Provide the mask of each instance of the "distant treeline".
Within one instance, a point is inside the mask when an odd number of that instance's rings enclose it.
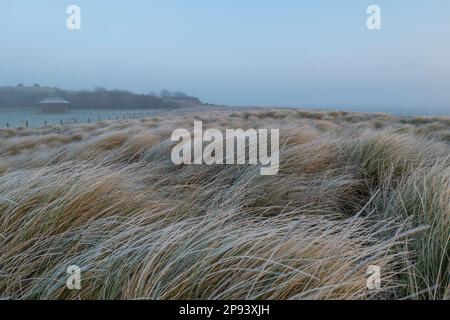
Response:
[[[68,91],[57,88],[43,87],[36,85],[32,87],[26,87],[20,84],[15,87],[10,86],[6,87],[0,87],[0,108],[24,108],[36,106],[38,102],[46,98],[53,97],[60,97],[70,102],[69,108],[84,109],[169,109],[178,108],[186,106],[201,105],[201,101],[197,98],[188,96],[183,93],[179,92],[172,93],[164,89],[160,95],[152,94],[136,94],[128,91],[120,90],[108,90],[101,88],[97,88],[91,91],[87,90],[77,91]]]

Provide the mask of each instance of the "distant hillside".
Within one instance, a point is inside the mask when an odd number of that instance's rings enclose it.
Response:
[[[0,108],[24,108],[36,106],[37,102],[49,97],[60,97],[70,101],[70,108],[83,109],[171,109],[184,107],[197,106],[203,103],[197,98],[188,96],[182,93],[171,93],[164,89],[161,96],[153,94],[136,94],[128,91],[120,90],[109,90],[98,88],[92,91],[85,90],[81,91],[70,91],[57,88],[35,86],[31,87],[19,86],[15,87],[10,86],[4,87],[0,87]]]

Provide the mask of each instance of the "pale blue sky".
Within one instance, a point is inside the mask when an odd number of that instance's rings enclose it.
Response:
[[[39,83],[69,89],[92,88],[96,86],[126,89],[137,92],[159,91],[164,88],[184,91],[211,103],[241,105],[275,105],[317,107],[356,108],[361,110],[450,112],[450,0],[345,0],[278,1],[260,0],[175,0],[153,1],[131,0],[63,0],[0,0],[0,85]],[[82,12],[82,31],[68,31],[66,27],[66,7],[71,4],[80,5]],[[382,8],[382,31],[371,31],[366,28],[366,7],[372,3]]]

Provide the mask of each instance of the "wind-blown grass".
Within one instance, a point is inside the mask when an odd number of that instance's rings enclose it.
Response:
[[[7,299],[450,299],[450,145],[445,137],[450,129],[450,120],[445,117],[410,119],[381,114],[293,110],[216,111],[200,112],[193,115],[173,114],[164,118],[114,121],[37,129],[0,129],[0,298]],[[214,166],[174,166],[170,159],[171,148],[170,135],[175,128],[192,128],[194,119],[203,121],[205,127],[228,128],[281,128],[280,172],[274,176],[259,176],[259,167],[234,165]],[[82,267],[82,290],[66,289],[67,269],[71,264]],[[380,265],[382,286],[380,290],[369,290],[366,284],[369,265]]]

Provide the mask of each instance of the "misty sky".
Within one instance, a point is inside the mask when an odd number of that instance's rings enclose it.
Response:
[[[180,90],[199,97],[206,102],[237,105],[266,105],[343,108],[364,110],[397,111],[427,111],[450,112],[450,1],[446,0],[344,0],[279,1],[251,0],[164,0],[159,1],[77,0],[68,1],[54,0],[0,0],[0,85],[14,85],[20,82],[30,85],[37,83],[69,89],[89,89],[100,86],[110,89],[117,88],[146,93],[163,89]],[[82,12],[82,31],[70,31],[66,29],[66,7],[71,4],[80,5]],[[366,10],[369,4],[379,5],[382,10],[382,31],[369,31],[366,27]]]

